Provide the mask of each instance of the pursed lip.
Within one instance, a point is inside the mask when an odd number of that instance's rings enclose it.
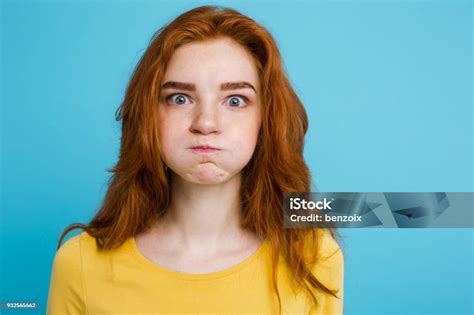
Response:
[[[220,150],[220,149],[209,146],[196,146],[188,148],[194,153],[203,154],[207,154],[219,152]]]
[[[219,149],[214,147],[208,146],[193,146],[195,147],[191,147],[190,149],[194,149],[209,150],[221,150]]]

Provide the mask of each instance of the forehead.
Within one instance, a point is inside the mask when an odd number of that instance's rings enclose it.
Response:
[[[172,56],[167,66],[164,81],[168,80],[192,83],[195,83],[199,89],[199,85],[219,85],[223,82],[240,81],[248,81],[258,88],[259,84],[258,70],[253,56],[243,47],[239,44],[231,39],[225,38],[220,38],[199,42],[193,42],[182,46],[177,49]]]

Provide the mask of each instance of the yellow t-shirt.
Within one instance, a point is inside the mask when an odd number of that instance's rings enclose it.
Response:
[[[136,246],[135,239],[131,237],[117,249],[101,252],[97,250],[95,239],[86,232],[82,232],[66,241],[56,253],[52,269],[47,308],[47,314],[277,314],[278,304],[271,282],[271,245],[266,239],[253,254],[238,264],[224,270],[203,274],[191,274],[175,271],[158,265],[144,256]],[[343,254],[338,244],[326,231],[321,238],[321,259],[313,271],[318,280],[331,289],[340,289],[341,300],[319,291],[314,291],[319,303],[314,306],[311,298],[302,290],[295,291],[291,286],[289,280],[289,271],[284,263],[280,263],[278,269],[278,283],[282,305],[282,314],[342,314],[343,306]]]

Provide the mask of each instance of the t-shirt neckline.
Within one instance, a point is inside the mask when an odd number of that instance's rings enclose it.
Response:
[[[139,249],[136,243],[134,235],[127,240],[131,248],[133,256],[143,265],[147,268],[164,274],[170,277],[187,280],[201,281],[202,280],[210,280],[219,278],[233,274],[243,269],[259,258],[266,246],[268,246],[266,238],[264,239],[256,250],[249,256],[237,264],[222,270],[206,273],[201,273],[195,274],[178,271],[165,267],[161,266],[144,256]]]

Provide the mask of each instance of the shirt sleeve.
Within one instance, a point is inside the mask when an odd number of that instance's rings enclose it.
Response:
[[[339,290],[336,294],[339,298],[333,296],[323,292],[318,292],[317,296],[318,304],[312,306],[309,312],[309,315],[317,315],[321,314],[328,315],[336,315],[343,314],[344,284],[344,255],[339,245],[328,232],[325,232],[320,245],[323,253],[314,267],[313,273],[319,281],[323,283],[327,287],[332,290]]]
[[[80,239],[80,234],[66,241],[55,254],[52,270],[47,305],[47,309],[46,313],[49,315],[58,314],[85,314],[85,294],[82,270]]]

